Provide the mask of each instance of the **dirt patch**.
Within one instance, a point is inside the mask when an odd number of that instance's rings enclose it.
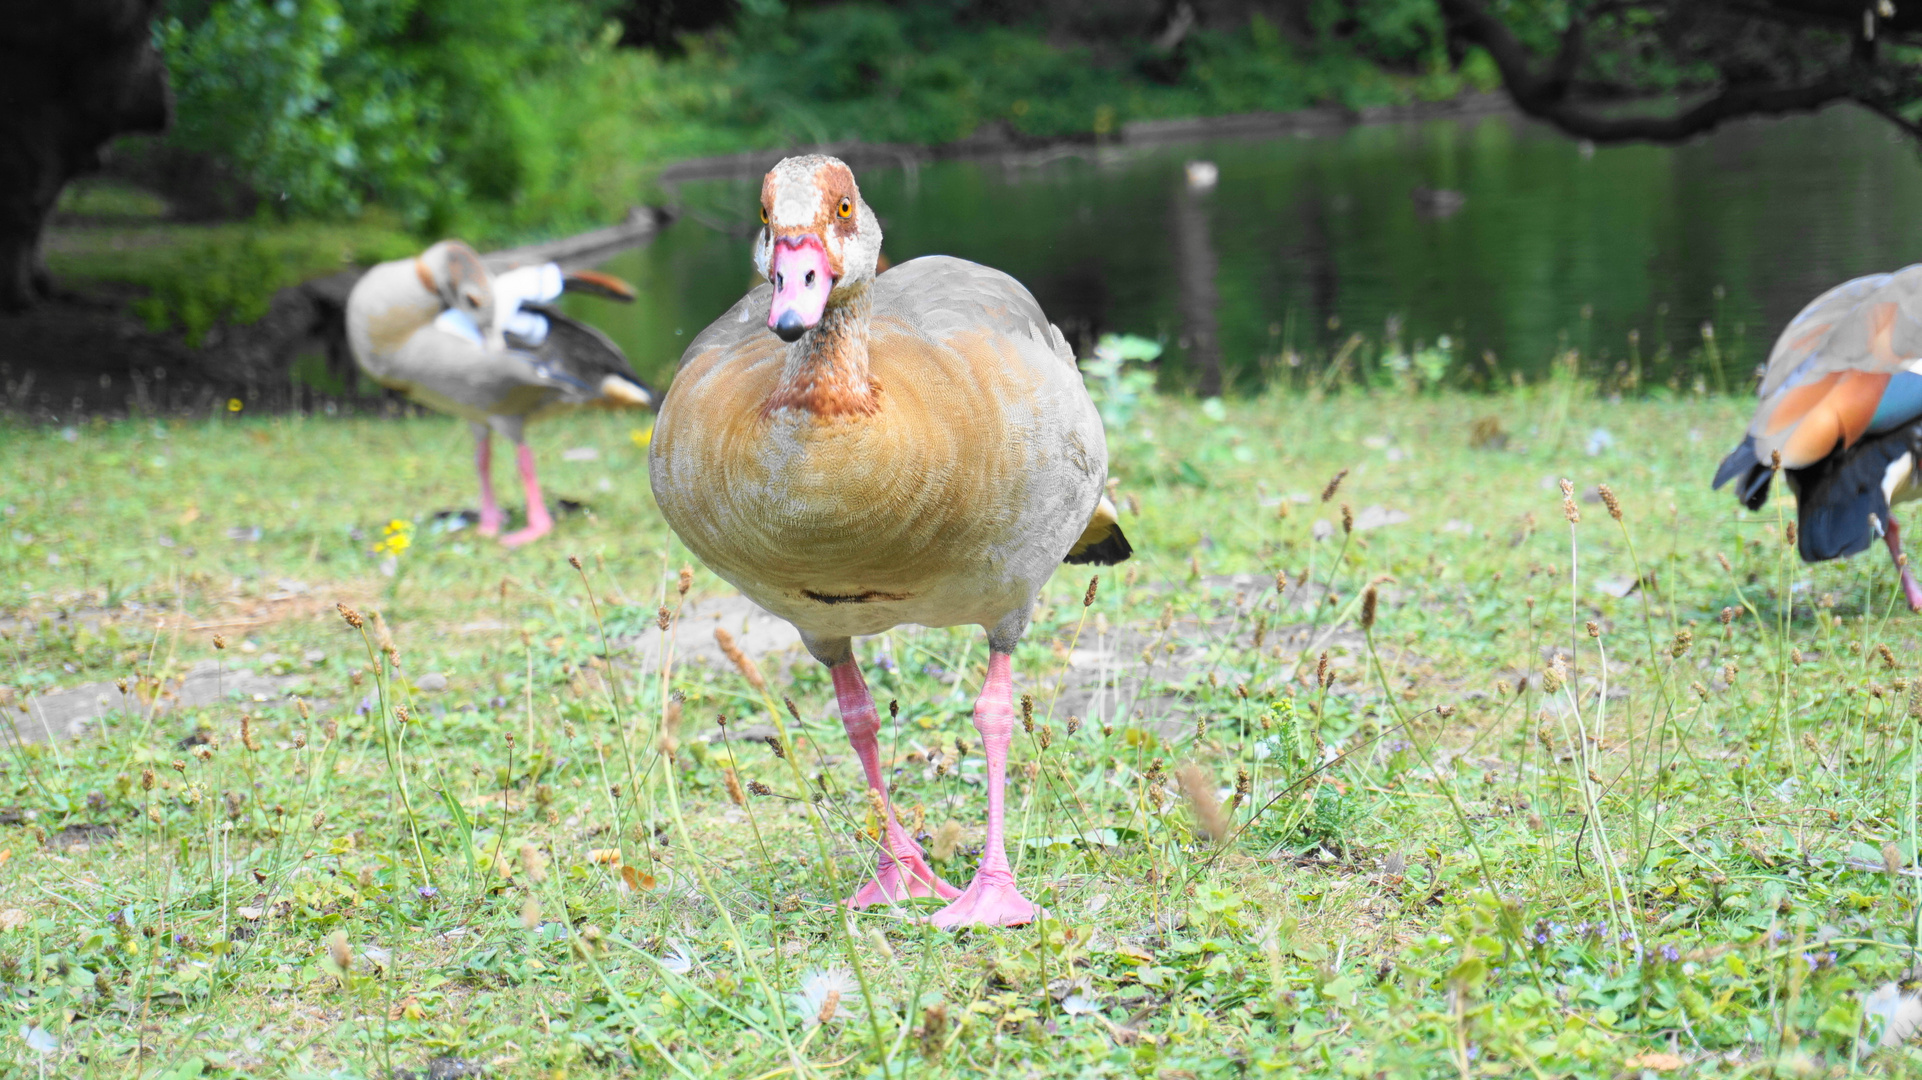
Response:
[[[674,660],[676,665],[695,664],[728,671],[734,667],[721,648],[714,632],[719,628],[731,635],[736,645],[766,673],[772,673],[777,667],[807,656],[798,632],[785,620],[768,612],[738,593],[689,599],[679,615],[674,633]],[[618,643],[644,671],[658,671],[660,663],[661,634],[650,631],[625,638]]]
[[[100,682],[35,696],[11,704],[14,734],[21,742],[33,743],[79,737],[112,713],[133,716],[161,715],[183,709],[209,706],[224,701],[266,701],[280,698],[298,677],[258,675],[247,669],[225,667],[217,660],[200,661],[181,676],[161,682],[156,691],[131,686],[124,692],[116,682]]]

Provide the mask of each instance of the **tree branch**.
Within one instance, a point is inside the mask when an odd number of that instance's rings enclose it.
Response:
[[[1450,36],[1482,47],[1495,63],[1514,102],[1526,114],[1550,123],[1566,133],[1598,142],[1648,141],[1677,142],[1746,115],[1773,115],[1810,111],[1840,100],[1856,100],[1897,123],[1908,133],[1922,137],[1916,126],[1896,116],[1889,95],[1867,92],[1870,70],[1855,68],[1792,85],[1742,83],[1724,86],[1720,91],[1682,110],[1662,115],[1624,115],[1573,99],[1577,71],[1583,62],[1586,24],[1578,15],[1563,35],[1556,52],[1542,71],[1529,49],[1501,19],[1490,13],[1480,0],[1436,0]],[[1818,0],[1802,0],[1784,5],[1801,19],[1826,15],[1835,6]]]

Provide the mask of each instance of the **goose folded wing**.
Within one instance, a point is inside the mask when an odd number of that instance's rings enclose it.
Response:
[[[539,318],[546,328],[539,341],[530,341],[509,332],[508,345],[527,352],[549,371],[557,384],[570,389],[569,398],[580,402],[609,399],[622,404],[651,405],[659,401],[658,395],[640,379],[622,351],[603,332],[565,314],[552,305],[535,303],[522,305],[522,314]]]
[[[1762,400],[1743,441],[1723,462],[1715,478],[1716,488],[1740,476],[1735,494],[1753,509],[1764,502],[1776,460],[1786,469],[1805,469],[1859,443],[1864,437],[1894,430],[1922,417],[1922,265],[1893,274],[1871,276],[1844,283],[1810,303],[1784,330],[1774,347],[1760,392]]]

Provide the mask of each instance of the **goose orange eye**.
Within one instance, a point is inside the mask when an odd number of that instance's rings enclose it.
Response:
[[[769,215],[765,206],[760,208],[760,219],[763,224],[767,224],[769,220]]]
[[[850,199],[843,198],[840,203],[838,209],[838,215],[842,218],[850,218],[853,207]]]

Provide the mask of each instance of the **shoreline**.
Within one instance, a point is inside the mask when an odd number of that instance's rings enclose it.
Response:
[[[889,167],[912,169],[929,162],[1004,157],[1040,158],[1043,162],[1101,149],[1138,148],[1223,139],[1256,139],[1329,135],[1364,126],[1497,116],[1523,116],[1503,92],[1465,94],[1447,100],[1350,109],[1334,106],[1320,106],[1297,110],[1123,122],[1114,137],[1104,139],[1090,132],[1086,137],[1026,139],[1000,121],[985,125],[968,138],[944,144],[873,143],[856,140],[767,148],[678,160],[663,167],[654,181],[672,195],[680,184],[704,180],[750,178],[764,173],[783,157],[806,153],[830,153],[856,168]]]

